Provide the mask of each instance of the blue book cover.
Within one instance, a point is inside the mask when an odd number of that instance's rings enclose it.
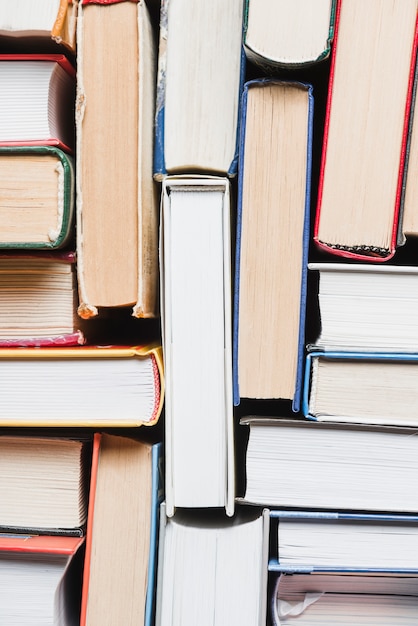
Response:
[[[337,573],[387,573],[418,574],[418,567],[414,560],[415,549],[413,545],[418,545],[418,515],[360,512],[362,513],[307,510],[276,510],[270,510],[270,522],[272,545],[268,568],[270,572],[291,573]],[[408,561],[400,551],[407,550]],[[326,550],[330,551],[330,558],[326,558]]]
[[[145,617],[144,622],[145,626],[153,626],[155,614],[157,567],[158,542],[159,530],[159,522],[160,506],[164,498],[164,470],[163,465],[164,461],[163,446],[161,442],[153,445],[152,450],[152,497],[150,515],[151,513],[150,546],[147,590],[146,594]]]
[[[312,85],[298,82],[287,82],[265,78],[249,81],[244,86],[241,107],[241,121],[239,141],[238,201],[236,242],[234,301],[233,356],[234,384],[234,404],[238,405],[243,397],[249,398],[278,399],[282,395],[248,395],[242,388],[239,361],[240,355],[240,304],[242,300],[241,285],[244,274],[247,270],[247,259],[243,257],[243,204],[245,176],[248,98],[251,90],[255,88],[285,88],[306,92],[307,96],[306,126],[306,154],[302,156],[306,159],[304,199],[301,203],[303,213],[300,217],[300,245],[301,263],[300,276],[296,275],[298,297],[299,301],[297,309],[291,311],[283,309],[289,321],[293,315],[299,315],[299,326],[297,346],[292,347],[297,353],[294,389],[290,397],[283,397],[292,401],[293,411],[298,412],[300,408],[300,399],[302,387],[305,335],[305,322],[307,287],[307,263],[309,240],[309,225],[311,194],[311,178],[314,98]],[[259,318],[254,321],[254,328],[259,327],[261,333],[266,332],[266,323],[269,319],[269,312],[259,307]],[[286,359],[282,346],[278,344],[274,337],[259,335],[272,347],[279,358]],[[287,211],[289,216],[295,212],[295,205],[271,206],[269,213]],[[254,302],[261,302],[258,282],[253,288],[252,298]],[[281,137],[274,137],[270,145],[277,144],[277,150],[281,149]],[[276,181],[281,172],[271,171],[272,183]],[[274,247],[277,241],[268,242],[264,236],[264,245]],[[286,293],[279,300],[286,307]],[[260,171],[268,165],[260,159]],[[294,232],[286,239],[294,241]],[[283,176],[290,175],[291,171],[283,171]],[[294,163],[289,160],[290,168],[294,168]],[[270,363],[270,367],[274,367],[274,363]]]
[[[358,372],[354,379],[355,371],[347,380],[342,391],[347,392],[347,396],[355,396],[357,389],[362,393],[367,395],[367,407],[363,401],[361,407],[364,411],[347,414],[347,409],[345,405],[343,410],[341,396],[334,392],[335,397],[328,401],[329,410],[312,410],[312,400],[316,397],[318,386],[318,365],[320,361],[338,362],[339,361],[347,363],[356,361],[360,364],[366,362],[370,364],[393,365],[401,364],[418,365],[418,353],[363,352],[323,351],[315,350],[307,353],[303,386],[302,411],[306,418],[317,421],[325,421],[371,423],[399,426],[418,426],[413,411],[407,411],[397,402],[393,407],[389,403],[389,398],[394,395],[395,390],[404,397],[401,386],[398,390],[394,378],[396,371],[392,370],[392,376],[388,368],[386,374],[388,378],[387,384],[379,382],[379,373],[375,373],[372,387],[367,377]],[[383,412],[376,413],[377,401],[383,392],[385,386],[388,401]],[[412,407],[414,400],[413,388],[406,386],[405,392]],[[394,414],[397,406],[400,414]]]

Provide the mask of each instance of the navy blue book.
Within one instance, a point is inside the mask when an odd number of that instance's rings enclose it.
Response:
[[[414,515],[403,515],[322,511],[294,510],[270,510],[272,548],[269,561],[269,571],[285,573],[338,572],[363,573],[397,573],[418,575],[416,555],[418,551],[418,517]]]
[[[313,106],[312,87],[308,84],[267,79],[246,82],[242,99],[239,150],[237,234],[236,241],[236,272],[234,302],[234,404],[239,404],[241,398],[291,400],[294,411],[299,411],[305,339],[305,320],[311,174]]]

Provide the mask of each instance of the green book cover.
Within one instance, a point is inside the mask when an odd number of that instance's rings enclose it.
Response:
[[[74,170],[72,157],[55,146],[12,146],[0,148],[0,249],[38,249],[49,250],[63,247],[72,235],[74,208]]]

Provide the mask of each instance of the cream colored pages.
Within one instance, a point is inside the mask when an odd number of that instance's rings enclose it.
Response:
[[[342,3],[338,33],[324,173],[318,237],[320,242],[360,250],[365,246],[373,246],[382,252],[390,250],[397,197],[397,190],[409,76],[418,2],[414,0],[399,2],[353,0]]]
[[[294,398],[297,365],[302,263],[302,243],[305,212],[308,112],[308,91],[281,83],[268,86],[253,86],[248,91],[242,201],[241,263],[240,261],[238,363],[240,396],[254,398]]]
[[[248,7],[248,16],[245,43],[252,51],[264,58],[277,63],[290,64],[297,64],[315,61],[327,48],[330,26],[332,0],[278,0],[249,0]]]
[[[76,125],[78,146],[77,163],[77,240],[80,301],[79,313],[83,318],[96,315],[98,307],[135,305],[135,315],[140,316],[153,315],[155,311],[157,267],[157,214],[151,167],[153,116],[153,53],[148,15],[144,3],[123,2],[110,5],[89,5],[80,10],[78,21],[78,84]]]

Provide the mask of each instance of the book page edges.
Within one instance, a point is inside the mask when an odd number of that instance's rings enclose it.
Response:
[[[317,203],[314,225],[313,240],[318,248],[334,255],[349,259],[364,260],[370,262],[384,262],[393,258],[397,246],[405,244],[405,237],[402,231],[402,197],[404,186],[404,175],[407,155],[409,131],[409,121],[414,89],[414,79],[418,40],[418,12],[416,18],[414,39],[411,52],[410,67],[405,108],[397,186],[390,248],[385,255],[373,251],[369,254],[363,253],[359,250],[355,250],[336,248],[319,239],[319,228],[321,216],[321,207],[327,151],[328,135],[332,103],[333,82],[335,69],[336,55],[338,44],[338,28],[341,12],[342,0],[336,0],[334,23],[334,37],[331,60],[323,139],[318,188]]]

